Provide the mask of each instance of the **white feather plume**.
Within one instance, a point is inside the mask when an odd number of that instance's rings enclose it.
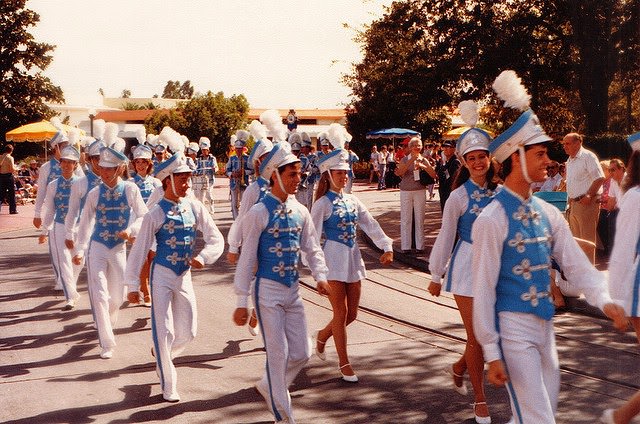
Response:
[[[116,140],[118,136],[119,128],[118,124],[111,122],[105,123],[104,140],[105,146],[112,147]]]
[[[146,129],[143,127],[145,126],[139,126],[141,127],[137,128],[135,134],[136,134],[136,138],[139,144],[144,144],[144,143],[146,139]]]
[[[182,141],[184,146],[183,150],[189,147],[189,144],[190,142],[187,136],[183,135],[180,135],[180,137]]]
[[[154,147],[157,145],[159,137],[158,135],[151,134],[147,134],[146,137],[146,143],[152,147]]]
[[[103,119],[97,119],[93,121],[93,137],[94,137],[98,140],[99,140],[103,139],[105,131],[105,127],[106,123]]]
[[[288,142],[291,144],[296,143],[302,144],[302,138],[301,134],[297,132],[294,132],[290,134],[288,138]]]
[[[274,134],[278,131],[278,127],[282,125],[282,118],[279,114],[277,110],[273,109],[270,109],[263,112],[260,116],[260,120],[268,129],[270,131]]]
[[[236,140],[240,140],[244,142],[247,142],[249,138],[250,134],[249,131],[240,129],[241,130],[237,130],[235,136],[236,136]]]
[[[466,125],[470,127],[475,127],[477,123],[479,116],[479,107],[478,103],[472,100],[466,100],[459,103],[458,107],[461,118]]]
[[[116,137],[115,140],[111,146],[111,148],[121,153],[124,153],[126,147],[126,143],[125,140],[119,137]]]
[[[252,120],[252,121],[249,126],[249,131],[254,139],[255,140],[262,140],[266,139],[267,135],[267,128],[261,123],[257,120]]]
[[[75,146],[79,145],[80,137],[80,132],[76,129],[70,129],[68,133],[69,143],[69,145]]]
[[[505,102],[503,106],[524,111],[529,108],[531,96],[528,93],[521,80],[513,70],[505,70],[496,78],[492,86],[498,97]]]
[[[55,127],[60,130],[62,129],[62,123],[59,117],[60,116],[55,116],[50,119],[50,123]]]
[[[233,146],[234,146],[235,142],[236,142],[237,138],[235,134],[234,134],[230,136],[230,145]]]
[[[276,142],[285,141],[287,140],[287,136],[288,130],[286,126],[284,124],[280,123],[280,124],[275,126],[275,128],[271,130],[272,132],[274,144]]]
[[[184,150],[184,144],[179,133],[178,133],[169,126],[165,126],[162,130],[159,135],[159,143],[160,143],[168,147],[172,152],[176,153]]]
[[[96,139],[94,137],[88,136],[83,136],[81,137],[80,138],[80,146],[83,147],[87,147],[93,143]]]
[[[343,126],[337,123],[332,123],[329,127],[327,131],[327,137],[334,149],[340,149],[344,148],[344,145],[346,140],[346,136],[347,132]]]
[[[353,136],[349,133],[347,132],[346,128],[344,128],[345,134],[345,142],[346,142],[350,143],[353,138]]]

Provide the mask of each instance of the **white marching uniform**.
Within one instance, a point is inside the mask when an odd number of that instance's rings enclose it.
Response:
[[[229,230],[228,236],[229,252],[237,254],[242,243],[242,220],[247,213],[257,202],[261,201],[269,190],[269,181],[261,177],[259,177],[247,187],[243,195],[243,202],[241,203],[237,218],[233,222]]]
[[[69,211],[70,192],[79,179],[74,175],[68,180],[61,176],[48,184],[43,204],[42,235],[49,235],[49,247],[52,264],[56,275],[56,286],[62,287],[66,301],[75,300],[79,297],[77,289],[77,280],[83,265],[75,265],[72,261],[72,255],[70,250],[66,248],[65,242],[66,232],[64,223]]]
[[[41,214],[42,208],[46,194],[46,188],[50,182],[61,176],[60,162],[53,156],[49,161],[44,163],[39,169],[38,180],[37,179],[38,190],[36,194],[36,197],[34,213],[34,218],[41,218]],[[77,166],[74,172],[74,175],[80,177],[84,175],[84,173],[80,166]]]
[[[115,234],[128,229],[134,236],[147,209],[137,186],[130,181],[120,181],[112,189],[102,183],[90,191],[87,196],[78,227],[78,235],[74,255],[82,255],[86,257],[89,294],[94,320],[97,326],[100,345],[103,349],[110,349],[116,346],[113,328],[117,320],[119,308],[123,302],[124,290],[124,272],[126,264],[126,243]]]
[[[379,224],[356,196],[346,193],[340,194],[330,191],[315,201],[312,207],[311,214],[318,236],[324,235],[325,241],[323,247],[326,262],[332,264],[327,275],[328,280],[351,283],[360,281],[366,278],[366,270],[356,238],[356,230],[359,226],[372,240],[376,246],[386,252],[392,251],[392,239],[386,236]]]
[[[627,191],[620,202],[616,226],[621,231],[616,231],[614,244],[609,263],[609,290],[614,301],[623,307],[627,316],[634,317],[640,317],[640,274],[639,270],[640,248],[640,220],[638,216],[640,209],[640,187],[636,186]]]
[[[574,239],[565,218],[556,207],[532,196],[525,200],[504,186],[475,221],[472,231],[473,312],[474,331],[477,339],[482,346],[485,360],[489,362],[500,359],[504,361],[509,380],[507,386],[511,402],[512,413],[516,423],[554,423],[560,385],[559,367],[552,321],[554,308],[549,291],[551,254],[559,264],[570,282],[584,293],[588,302],[602,309],[604,305],[611,302],[603,273],[594,268]]]
[[[453,191],[445,204],[440,231],[433,246],[428,263],[433,283],[442,284],[444,279],[444,291],[450,292],[456,295],[472,297],[472,275],[471,271],[472,259],[471,231],[473,223],[477,217],[491,200],[494,192],[476,184],[472,179],[468,179],[463,185],[458,187]],[[456,235],[460,236],[456,243]]]
[[[97,175],[90,171],[88,171],[85,176],[78,178],[71,187],[71,191],[69,199],[69,207],[67,215],[65,219],[66,239],[74,241],[76,240],[77,232],[77,224],[87,196],[88,192],[101,183],[101,179]]]
[[[235,275],[234,282],[238,308],[247,308],[252,281],[255,276],[254,301],[266,350],[267,360],[265,376],[256,384],[267,394],[266,399],[277,421],[286,420],[290,423],[295,423],[288,388],[310,357],[306,320],[302,301],[298,288],[298,267],[300,260],[300,251],[304,252],[315,281],[326,281],[327,268],[309,212],[306,208],[291,196],[283,203],[269,192],[262,201],[252,207],[244,218],[253,225],[243,225],[243,245]]]
[[[163,197],[144,217],[141,227],[128,258],[125,278],[130,291],[138,291],[140,286],[140,271],[151,246],[157,243],[157,253],[152,265],[150,276],[152,303],[152,333],[155,355],[164,398],[177,397],[177,373],[172,359],[179,355],[189,342],[195,337],[197,329],[197,314],[195,294],[193,288],[189,261],[193,258],[204,264],[212,264],[220,257],[224,249],[224,239],[204,205],[199,200],[182,198],[178,204]],[[205,246],[197,256],[192,255],[195,244],[196,228],[202,232]]]
[[[217,159],[211,153],[206,157],[199,157],[196,161],[196,168],[192,177],[194,195],[198,200],[204,204],[210,214],[214,214],[214,203],[213,192],[215,177],[215,175],[218,171]]]

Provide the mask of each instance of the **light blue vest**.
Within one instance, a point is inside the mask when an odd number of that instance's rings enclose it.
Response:
[[[102,244],[110,249],[123,243],[125,241],[118,237],[117,233],[126,229],[128,225],[131,211],[125,192],[125,183],[121,180],[114,188],[110,188],[104,184],[99,186],[99,196],[96,208],[96,219],[93,233],[91,240]]]
[[[265,278],[276,281],[289,287],[299,280],[298,270],[300,243],[300,238],[302,230],[303,218],[301,214],[288,208],[287,202],[283,203],[269,193],[262,201],[269,213],[269,220],[259,239],[258,252],[258,268],[256,276],[260,278]]]
[[[213,182],[215,174],[214,173],[216,158],[210,154],[206,157],[201,157],[197,159],[197,167],[194,175],[200,176],[204,175],[208,177],[210,182]]]
[[[54,222],[64,225],[66,216],[67,216],[69,204],[69,199],[72,185],[78,178],[73,174],[72,177],[68,180],[61,176],[57,180],[57,190],[54,197],[55,215]]]
[[[259,193],[257,201],[255,202],[256,204],[263,200],[265,196],[269,191],[269,181],[260,176],[260,177],[257,178],[256,182],[258,185],[259,189]]]
[[[508,234],[504,243],[498,283],[496,289],[496,313],[503,311],[521,312],[534,314],[545,320],[550,320],[553,316],[555,309],[550,296],[550,278],[552,243],[551,227],[542,207],[542,201],[532,196],[527,200],[523,202],[507,190],[503,190],[495,196],[495,200],[501,203],[506,213],[508,220]]]
[[[56,159],[52,157],[49,161],[50,165],[49,172],[49,174],[46,182],[45,189],[48,184],[61,176],[62,174],[60,166],[60,162]]]
[[[352,248],[355,244],[356,232],[358,221],[356,206],[355,202],[351,198],[346,198],[332,191],[328,191],[325,195],[332,203],[332,214],[323,223],[323,229],[326,239],[341,243]]]
[[[81,213],[84,207],[87,195],[90,191],[101,183],[101,179],[96,174],[91,171],[89,171],[85,174],[87,179],[87,189],[83,196],[81,197],[80,202],[80,206],[79,213]]]
[[[156,256],[154,262],[170,269],[177,275],[181,275],[191,267],[189,263],[192,258],[196,239],[196,219],[191,202],[187,199],[180,199],[179,203],[175,203],[164,198],[158,204],[162,209],[166,218],[160,229],[156,234],[157,248]]]
[[[449,271],[447,275],[447,280],[445,290],[450,291],[452,287],[452,270],[462,241],[472,244],[471,234],[472,226],[476,219],[482,211],[491,201],[495,193],[492,190],[480,188],[469,179],[463,185],[467,194],[468,200],[468,205],[467,209],[463,215],[459,217],[457,225],[457,231],[459,238],[454,249],[449,265]]]
[[[244,171],[244,177],[243,179],[245,187],[249,184],[249,176],[252,171],[249,167],[248,155],[242,155],[242,159]],[[233,172],[241,169],[240,164],[240,159],[236,156],[230,156],[226,171],[229,172]],[[235,178],[230,178],[230,188],[232,191],[236,189],[236,186],[239,180]]]
[[[144,202],[146,203],[151,195],[155,188],[153,182],[153,178],[149,174],[144,178],[140,176],[140,175],[136,173],[133,178],[134,183],[138,186],[139,189]]]

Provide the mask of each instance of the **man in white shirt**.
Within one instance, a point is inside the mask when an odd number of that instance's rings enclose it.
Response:
[[[541,186],[539,191],[556,191],[562,179],[561,173],[560,175],[559,170],[559,163],[555,161],[551,161],[547,168],[547,178]]]
[[[566,163],[566,182],[569,201],[569,225],[574,236],[595,243],[596,241],[596,228],[598,220],[599,210],[598,196],[605,177],[596,155],[582,146],[583,142],[582,134],[570,133],[564,137],[562,142],[564,150],[569,156]],[[589,254],[591,261],[595,264],[595,248]]]

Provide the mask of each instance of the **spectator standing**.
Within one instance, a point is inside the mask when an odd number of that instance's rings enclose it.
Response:
[[[377,175],[378,165],[378,160],[379,154],[377,148],[378,147],[374,145],[371,149],[370,159],[369,164],[370,162],[370,173],[369,184],[372,184],[374,179],[374,175]]]
[[[387,146],[383,145],[380,150],[378,154],[378,190],[386,189],[386,178],[388,155]]]
[[[625,174],[625,169],[623,161],[615,158],[608,161],[605,170],[608,176],[605,180],[602,187],[602,193],[600,199],[600,210],[598,222],[598,235],[602,244],[604,254],[608,256],[613,246],[619,204],[622,197],[621,185]]]
[[[434,177],[436,171],[420,153],[422,149],[422,143],[419,137],[413,137],[408,144],[409,152],[399,163],[395,174],[402,178],[399,185],[400,191],[400,197],[401,209],[400,213],[401,227],[401,248],[404,252],[410,250],[412,245],[412,223],[415,219],[415,248],[419,251],[423,251],[424,237],[424,219],[426,203],[426,188],[420,183],[419,176],[420,169],[424,170]]]
[[[442,143],[442,155],[436,166],[436,171],[439,183],[438,190],[440,201],[441,210],[444,210],[444,206],[452,190],[452,185],[456,174],[461,165],[455,154],[455,141],[448,140]]]
[[[562,142],[564,150],[569,156],[566,163],[566,180],[569,203],[569,225],[574,236],[591,242],[595,245],[596,239],[596,230],[599,212],[598,195],[605,179],[596,154],[583,147],[583,136],[577,133],[569,133],[564,137]],[[595,264],[595,249],[589,254],[591,261]]]
[[[9,214],[17,214],[15,187],[15,180],[14,175],[16,171],[15,166],[14,159],[12,156],[13,146],[9,144],[5,147],[5,151],[0,160],[0,208],[5,199],[9,206]]]
[[[539,191],[556,191],[560,184],[562,180],[562,176],[559,171],[559,163],[555,161],[551,161],[547,168],[547,177],[541,187]]]

